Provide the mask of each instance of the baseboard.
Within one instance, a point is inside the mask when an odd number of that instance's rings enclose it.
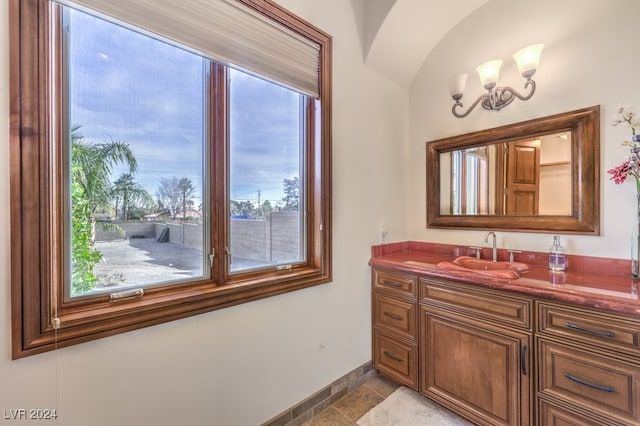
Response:
[[[307,398],[264,423],[260,426],[289,426],[300,425],[309,420],[360,385],[369,378],[374,376],[378,373],[373,367],[372,362],[370,361],[346,374]]]

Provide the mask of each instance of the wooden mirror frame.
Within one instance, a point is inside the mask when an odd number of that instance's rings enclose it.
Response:
[[[600,151],[600,105],[499,127],[427,142],[426,149],[427,228],[463,229],[489,229],[511,231],[595,235],[600,235],[600,198],[599,175]],[[569,130],[572,134],[572,183],[573,187],[572,214],[567,216],[465,215],[444,215],[440,213],[440,154],[444,152],[497,143],[554,133]]]

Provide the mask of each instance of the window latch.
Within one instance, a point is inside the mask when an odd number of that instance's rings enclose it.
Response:
[[[280,265],[276,267],[277,272],[278,271],[283,271],[290,270],[294,267],[290,264],[286,264],[284,265]]]
[[[144,295],[144,290],[141,288],[137,288],[139,289],[134,289],[126,291],[119,292],[115,292],[110,294],[110,301],[119,301],[132,298],[141,297]]]

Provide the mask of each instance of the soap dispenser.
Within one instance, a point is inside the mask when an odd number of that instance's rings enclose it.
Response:
[[[566,270],[566,259],[564,249],[561,244],[559,236],[554,236],[554,240],[552,245],[549,251],[549,268],[554,272],[560,272]]]

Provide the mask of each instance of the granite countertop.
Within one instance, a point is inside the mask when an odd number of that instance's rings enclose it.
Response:
[[[510,279],[481,275],[473,272],[457,271],[438,268],[436,265],[441,262],[450,262],[457,257],[472,255],[471,250],[466,246],[408,241],[408,242],[385,244],[372,247],[372,256],[369,263],[372,267],[445,279],[513,292],[543,299],[569,303],[637,316],[640,316],[640,300],[638,296],[640,281],[631,280],[629,260],[567,255],[568,267],[566,272],[551,272],[547,266],[548,258],[546,253],[534,252],[516,253],[515,261],[526,264],[530,269],[516,279]],[[498,260],[507,261],[509,257],[508,251],[501,248],[498,252]],[[491,258],[491,248],[483,248],[482,258],[487,259]]]

